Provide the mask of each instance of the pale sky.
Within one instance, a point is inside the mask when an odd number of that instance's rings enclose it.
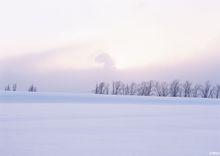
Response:
[[[154,79],[169,78],[189,79],[201,81],[208,79],[215,81],[220,80],[220,74],[217,73],[220,60],[220,19],[220,0],[115,0],[8,0],[0,2],[0,87],[2,88],[6,83],[19,82],[24,86],[25,82],[35,82],[42,86],[43,90],[51,90],[46,84],[55,75],[63,73],[63,77],[58,80],[54,80],[54,84],[64,81],[66,77],[69,77],[64,86],[68,86],[67,89],[60,87],[54,87],[55,90],[70,91],[85,90],[85,86],[81,87],[79,81],[84,77],[88,77],[88,75],[93,75],[87,83],[93,84],[93,83],[102,79],[94,73],[99,70],[111,73],[108,80],[118,78],[132,81],[132,77],[135,81],[146,79],[151,76]],[[77,81],[69,88],[68,84],[71,80],[71,76],[78,74]],[[76,82],[79,87],[74,88]],[[188,67],[192,71],[186,71]],[[179,69],[185,70],[181,73]],[[142,73],[153,73],[149,75]],[[133,77],[134,73],[138,76]]]

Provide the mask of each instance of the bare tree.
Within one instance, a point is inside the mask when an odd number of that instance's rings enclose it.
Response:
[[[194,97],[199,97],[200,95],[201,85],[197,84],[193,86],[191,96]]]
[[[112,95],[116,95],[116,82],[114,80],[112,83]]]
[[[127,84],[124,89],[124,95],[130,95],[130,88],[128,84]]]
[[[155,85],[156,94],[159,96],[164,96],[165,97],[169,95],[169,88],[167,83],[165,82],[156,82]]]
[[[145,96],[151,96],[153,93],[154,82],[155,81],[151,80],[147,82],[147,84],[145,92]]]
[[[129,93],[130,91],[130,95],[135,95],[137,91],[137,84],[133,82],[132,82],[130,86]]]
[[[104,94],[105,87],[105,83],[103,82],[102,81],[99,85],[99,94]]]
[[[94,93],[97,94],[99,94],[99,84],[97,83],[95,87]]]
[[[210,97],[211,89],[211,85],[209,81],[206,81],[204,85],[204,86],[201,87],[201,95],[203,98],[207,98]]]
[[[151,79],[150,81],[146,82],[143,82],[139,85],[138,90],[138,95],[143,96],[148,96],[152,95],[154,83]]]
[[[94,91],[96,95],[97,94],[109,94],[109,84],[104,82],[100,82],[102,83],[97,83]]]
[[[216,98],[220,98],[220,85],[217,85],[216,88]]]
[[[155,84],[155,91],[158,97],[159,96],[163,96],[162,88],[162,84],[161,83],[157,81]]]
[[[145,87],[146,83],[145,82],[141,82],[143,83],[138,84],[137,95],[142,96],[144,96],[145,91]]]
[[[29,92],[37,92],[37,87],[32,84],[28,89]]]
[[[180,91],[180,81],[178,80],[173,80],[175,81],[171,82],[170,87],[170,96],[175,97],[177,97],[179,95]]]
[[[125,95],[125,89],[126,87],[124,83],[121,83],[121,85],[119,93],[121,95]]]
[[[116,95],[129,95],[148,96],[155,95],[160,96],[164,96],[164,97],[169,95],[173,97],[181,96],[188,97],[193,97],[214,98],[220,98],[220,85],[216,85],[215,87],[212,87],[208,80],[203,86],[198,84],[194,85],[191,81],[186,81],[182,83],[178,80],[174,80],[169,84],[166,82],[162,82],[150,80],[151,81],[145,81],[140,83],[136,83],[132,82],[131,84],[126,84],[121,81],[113,81],[112,83],[112,87],[110,90],[109,84],[104,82],[98,83],[96,84],[95,89],[93,92],[96,94],[109,94],[111,91],[111,94]],[[32,85],[29,89],[29,91],[36,91],[36,87]],[[9,85],[5,88],[6,91],[11,89]]]
[[[107,83],[105,84],[104,93],[108,95],[109,93],[109,83]]]
[[[216,88],[215,87],[211,87],[210,90],[210,92],[208,98],[215,98]]]
[[[132,82],[131,84],[127,84],[124,89],[125,91],[124,92],[125,94],[123,95],[135,95],[136,93],[136,83]]]
[[[167,83],[166,82],[162,82],[161,85],[162,92],[162,96],[166,97],[167,96],[169,95],[169,88]]]
[[[17,84],[13,84],[12,90],[15,91],[17,91]]]
[[[190,97],[191,96],[192,88],[192,83],[188,81],[187,81],[185,82],[184,82],[182,86],[183,90],[183,96],[186,97]]]
[[[115,95],[120,95],[121,93],[122,87],[123,85],[121,81],[113,81],[112,86],[112,94]]]
[[[10,91],[11,89],[9,84],[5,87],[5,91]]]

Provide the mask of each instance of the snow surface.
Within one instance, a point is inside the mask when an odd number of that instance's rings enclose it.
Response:
[[[0,92],[0,156],[209,156],[211,152],[220,152],[220,100],[210,99],[166,98],[151,97],[107,96],[83,94],[49,93],[2,92]]]

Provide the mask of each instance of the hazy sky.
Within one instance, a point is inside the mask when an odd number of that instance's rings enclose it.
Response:
[[[208,79],[215,82],[220,82],[220,76],[219,70],[220,62],[220,0],[214,0],[116,0],[9,0],[0,2],[0,84],[1,90],[8,83],[18,82],[23,89],[31,83],[35,83],[39,85],[43,91],[51,90],[60,91],[88,91],[96,81],[107,80],[120,79],[128,81],[138,81],[151,79],[189,79],[195,81],[204,81]]]

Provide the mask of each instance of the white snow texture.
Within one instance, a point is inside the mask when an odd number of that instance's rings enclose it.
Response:
[[[171,98],[124,96],[108,96],[84,94],[48,93],[3,92],[0,92],[0,156],[207,156],[220,153],[220,100],[214,99],[175,98]]]

